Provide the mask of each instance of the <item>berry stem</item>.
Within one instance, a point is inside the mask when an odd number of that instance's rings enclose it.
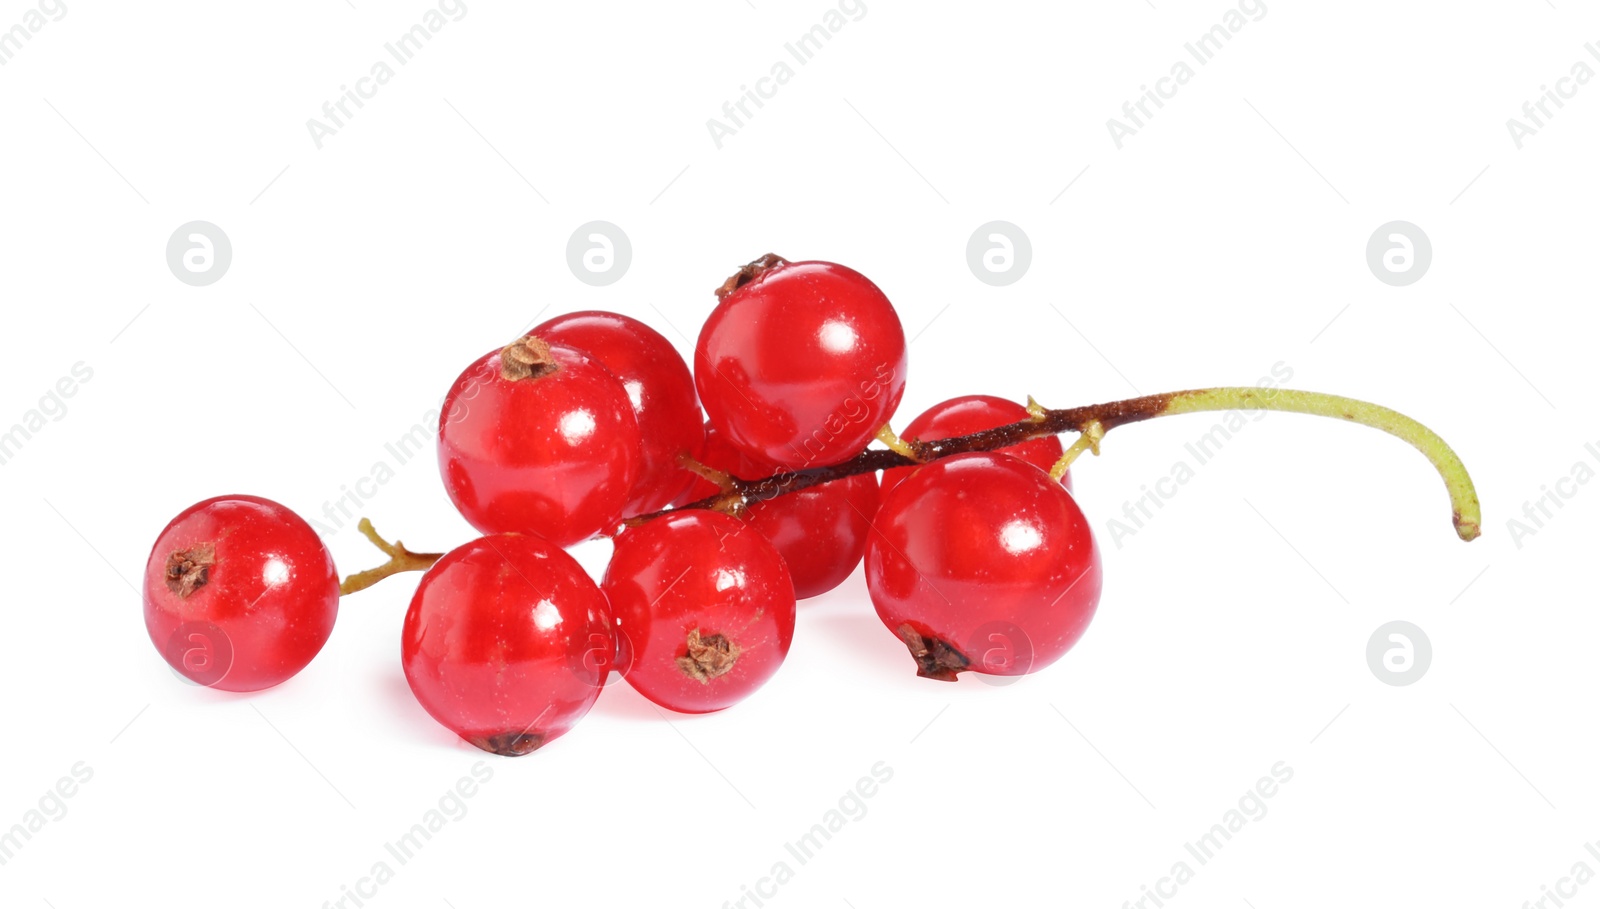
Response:
[[[759,480],[744,480],[691,462],[684,465],[716,484],[724,491],[679,507],[627,519],[623,524],[631,527],[675,510],[699,507],[737,515],[748,505],[855,475],[910,466],[965,452],[998,450],[1037,438],[1075,431],[1081,435],[1061,458],[1068,466],[1083,450],[1097,451],[1104,434],[1119,426],[1168,415],[1239,410],[1265,410],[1333,417],[1384,431],[1412,445],[1428,459],[1445,483],[1452,508],[1452,520],[1459,538],[1469,542],[1481,533],[1481,508],[1472,480],[1459,457],[1442,438],[1422,424],[1391,409],[1369,402],[1317,392],[1251,387],[1221,387],[1150,395],[1100,404],[1061,409],[1046,409],[1029,400],[1030,419],[962,436],[930,441],[895,439],[903,449],[917,453],[916,459],[894,450],[870,449],[834,466],[779,473]],[[425,570],[443,555],[411,553],[398,541],[391,544],[379,537],[365,517],[357,528],[391,558],[379,567],[351,575],[341,583],[341,594],[352,594],[396,573]]]
[[[1052,479],[1059,481],[1065,476],[1073,463],[1087,449],[1097,456],[1100,454],[1099,445],[1104,436],[1104,429],[1098,421],[1091,421],[1074,442],[1053,465],[1049,472]]]
[[[402,542],[398,540],[391,544],[378,534],[369,519],[363,517],[358,524],[358,530],[378,548],[391,557],[383,565],[350,575],[341,582],[340,591],[342,597],[365,589],[391,575],[408,571],[419,571],[426,570],[442,557],[444,553],[414,553],[406,549]]]
[[[1036,438],[1068,432],[1082,433],[1090,440],[1082,447],[1074,445],[1076,452],[1098,445],[1097,437],[1121,425],[1169,415],[1236,410],[1268,410],[1332,417],[1382,430],[1407,442],[1425,455],[1444,480],[1452,507],[1452,520],[1459,538],[1469,542],[1481,533],[1481,512],[1477,493],[1462,461],[1443,439],[1420,423],[1389,408],[1359,400],[1317,392],[1251,387],[1218,387],[1144,396],[1106,403],[1061,409],[1036,408],[1027,420],[963,436],[933,441],[906,440],[925,462],[960,453],[1001,449]],[[680,507],[707,508],[725,512],[791,492],[864,473],[914,465],[920,462],[895,451],[872,449],[836,465],[778,474],[758,481],[736,480],[732,489]],[[667,512],[628,519],[630,526]]]

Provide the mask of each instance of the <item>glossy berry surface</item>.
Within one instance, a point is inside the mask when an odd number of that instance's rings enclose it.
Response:
[[[339,602],[339,581],[331,555],[313,529],[290,509],[264,498],[238,495],[208,499],[183,510],[159,535],[148,558],[143,581],[144,616],[151,640],[176,672],[194,683],[227,691],[254,691],[277,685],[302,670],[320,650],[333,630]]]
[[[920,467],[884,498],[865,556],[868,591],[881,620],[911,650],[921,676],[948,680],[965,670],[1000,675],[1021,675],[1046,667],[1066,653],[1082,635],[1096,610],[1101,590],[1101,562],[1089,523],[1067,490],[1038,468],[1006,455],[981,452],[951,456]]]
[[[732,706],[759,688],[781,665],[791,645],[796,616],[795,599],[788,570],[775,548],[757,531],[734,517],[698,509],[666,514],[620,533],[602,584],[618,624],[618,664],[628,682],[645,697],[664,708],[687,713],[706,713]]]
[[[630,501],[623,508],[624,517],[657,511],[672,503],[696,478],[679,464],[679,454],[692,454],[702,445],[700,411],[692,375],[686,363],[667,339],[644,323],[618,313],[587,311],[558,316],[535,327],[531,333],[550,343],[584,350],[613,373],[622,384],[633,407],[643,441],[642,468]]]
[[[484,534],[511,532],[536,533],[562,546],[574,544],[616,524],[633,493],[641,469],[642,441],[632,405],[619,380],[588,353],[531,338],[485,355],[468,367],[453,384],[442,408],[438,445],[441,472],[449,497],[467,521]]]
[[[894,412],[903,394],[907,369],[906,340],[898,317],[888,299],[869,279],[846,267],[828,262],[782,262],[761,269],[762,259],[737,275],[701,330],[695,353],[695,380],[710,423],[735,447],[759,461],[793,469],[832,465],[862,450]]]
[[[790,571],[797,600],[814,597],[834,589],[850,575],[862,559],[871,524],[879,504],[878,482],[874,473],[865,473],[790,493],[750,505],[744,518],[776,547]],[[777,471],[776,467],[758,464],[727,443],[715,429],[708,428],[700,462],[744,479],[760,479]],[[689,492],[692,501],[717,493],[716,486],[699,478]]]
[[[984,395],[968,395],[947,400],[931,407],[909,423],[899,433],[906,440],[932,441],[966,435],[1019,422],[1030,417],[1025,406],[1003,398]],[[1058,437],[1047,436],[997,450],[1001,453],[1018,458],[1048,472],[1062,455],[1064,450]],[[881,485],[884,496],[916,468],[898,468],[884,472]],[[1070,471],[1061,478],[1062,484],[1071,491]]]
[[[440,723],[480,749],[503,755],[524,755],[565,733],[591,708],[609,671],[614,648],[611,617],[605,597],[576,561],[556,545],[533,535],[505,534],[479,538],[448,553],[425,573],[406,613],[402,635],[402,663],[406,679],[421,706]]]

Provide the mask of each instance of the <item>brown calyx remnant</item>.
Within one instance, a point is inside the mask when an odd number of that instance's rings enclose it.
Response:
[[[524,732],[509,732],[491,736],[469,738],[468,742],[481,749],[502,756],[520,756],[528,754],[539,748],[544,742],[544,735]]]
[[[728,278],[715,292],[717,298],[721,300],[736,290],[754,280],[767,271],[782,265],[790,264],[785,259],[773,253],[768,253],[742,267],[739,271]]]
[[[536,379],[556,371],[558,367],[552,355],[550,345],[541,339],[530,335],[513,342],[501,350],[501,377],[509,381]]]
[[[896,630],[917,663],[919,676],[942,681],[955,681],[959,672],[967,670],[970,665],[969,659],[942,639],[926,637],[908,624],[903,624]]]
[[[209,569],[215,564],[215,546],[211,543],[202,543],[190,549],[175,551],[169,555],[165,569],[166,585],[170,591],[181,599],[185,599],[209,582]]]
[[[686,675],[705,684],[731,670],[742,649],[722,634],[703,636],[696,627],[687,634],[687,655],[676,658],[677,665]]]

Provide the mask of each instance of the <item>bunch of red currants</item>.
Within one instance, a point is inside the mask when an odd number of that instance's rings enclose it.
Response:
[[[459,511],[483,536],[441,556],[419,556],[377,540],[409,567],[427,567],[403,622],[401,665],[418,702],[438,721],[481,749],[523,755],[565,732],[588,711],[614,671],[652,702],[677,712],[706,713],[736,704],[773,676],[790,649],[798,600],[835,589],[865,558],[868,592],[883,623],[908,647],[922,676],[949,680],[963,671],[1020,676],[1059,659],[1083,634],[1101,594],[1101,563],[1088,522],[1071,495],[1060,441],[1052,434],[994,450],[967,451],[885,470],[848,469],[875,438],[899,450],[1027,421],[1034,410],[984,395],[936,404],[895,436],[886,425],[904,395],[908,347],[896,310],[875,284],[850,268],[822,261],[789,262],[770,254],[747,265],[725,283],[697,341],[693,374],[664,336],[623,314],[587,311],[555,318],[468,366],[449,390],[437,434],[444,488]],[[198,684],[250,692],[283,682],[309,663],[331,634],[342,588],[330,555],[308,523],[280,504],[251,496],[226,496],[195,504],[169,523],[153,545],[144,580],[145,617],[152,641],[176,671]],[[613,537],[614,553],[598,585],[563,548],[600,535]]]

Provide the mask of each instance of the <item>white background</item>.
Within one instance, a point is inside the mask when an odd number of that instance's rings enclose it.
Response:
[[[0,471],[4,567],[2,828],[19,822],[78,761],[94,775],[0,870],[5,906],[325,906],[387,859],[395,875],[366,905],[479,909],[512,904],[725,906],[787,859],[794,873],[767,906],[1041,903],[1121,907],[1187,859],[1195,875],[1172,899],[1187,907],[1523,905],[1593,856],[1600,783],[1594,771],[1595,520],[1600,484],[1582,485],[1545,526],[1515,542],[1507,523],[1600,446],[1594,391],[1597,85],[1586,85],[1518,150],[1505,123],[1600,41],[1600,16],[1576,3],[1289,5],[1273,1],[1118,151],[1105,124],[1230,8],[1224,4],[867,4],[719,150],[705,124],[830,8],[822,3],[467,4],[319,151],[305,126],[429,8],[404,3],[68,4],[0,69],[0,430],[20,419],[79,361],[94,375]],[[1068,658],[1012,686],[925,681],[874,615],[859,576],[802,609],[789,664],[759,694],[718,716],[666,718],[623,685],[607,691],[575,731],[530,758],[498,759],[465,746],[423,714],[400,673],[398,633],[414,575],[349,599],[324,653],[281,688],[241,697],[180,684],[145,637],[137,587],[150,542],[175,512],[216,493],[260,493],[313,516],[372,471],[472,358],[560,311],[605,307],[646,319],[686,351],[727,272],[765,251],[856,266],[889,293],[915,342],[900,424],[946,396],[981,391],[1065,406],[1191,386],[1253,383],[1283,362],[1292,386],[1377,400],[1420,418],[1453,442],[1473,471],[1486,509],[1483,539],[1465,546],[1451,533],[1444,490],[1423,459],[1394,439],[1336,422],[1276,414],[1252,424],[1119,547],[1107,525],[1213,424],[1196,415],[1118,430],[1074,475],[1105,552],[1107,579],[1098,617]],[[468,539],[427,456],[400,467],[362,511],[419,549]],[[163,258],[169,234],[197,218],[222,226],[234,245],[231,269],[208,288],[179,283]],[[1418,224],[1433,241],[1432,268],[1408,288],[1381,284],[1364,260],[1369,234],[1396,218]],[[964,248],[976,225],[998,218],[1027,231],[1034,259],[1020,282],[992,288],[968,271]],[[1365,662],[1368,636],[1396,618],[1424,628],[1435,654],[1427,675],[1407,688],[1382,684]],[[580,284],[565,264],[568,235],[601,218],[632,238],[632,267],[608,287]],[[1183,851],[1280,760],[1294,776],[1207,865]],[[803,867],[784,851],[881,760],[894,777]],[[407,865],[384,852],[482,759],[494,776]],[[380,559],[348,526],[329,539],[345,572]],[[4,0],[0,30],[36,7]],[[1600,905],[1600,885],[1588,883],[1570,905]],[[607,553],[593,543],[579,557],[598,573]]]

